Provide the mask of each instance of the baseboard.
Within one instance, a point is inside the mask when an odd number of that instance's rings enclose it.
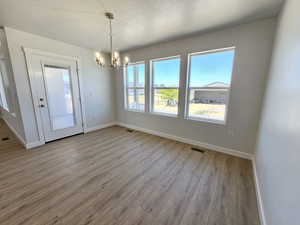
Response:
[[[259,214],[261,225],[267,225],[265,217],[263,204],[262,197],[261,193],[260,184],[257,172],[256,161],[254,157],[252,160],[252,164],[254,179],[255,186],[257,199],[258,208]]]
[[[28,143],[25,145],[26,149],[30,149],[38,147],[43,145],[46,143],[43,141],[38,141],[34,142]]]
[[[45,142],[43,141],[39,141],[28,143],[25,142],[25,141],[11,125],[4,119],[3,119],[6,123],[7,125],[12,131],[19,140],[23,146],[27,149],[30,149],[38,147],[45,144]],[[98,130],[112,126],[116,125],[118,123],[114,122],[111,122],[111,123],[100,125],[93,127],[89,128],[85,128],[84,133],[87,133]]]
[[[86,128],[84,129],[84,133],[87,133],[98,130],[108,127],[116,125],[116,122],[111,122],[111,123],[100,125],[88,128]],[[35,142],[29,143],[24,146],[28,149],[31,149],[45,144],[45,142],[43,141],[37,141]]]
[[[115,123],[120,126],[136,130],[154,135],[174,140],[192,145],[207,149],[207,150],[211,150],[215,151],[220,152],[238,157],[252,160],[253,156],[251,154],[245,153],[235,150],[210,144],[197,141],[190,139],[180,137],[161,132],[143,128],[133,125],[127,124],[120,122]]]
[[[117,122],[110,122],[112,123],[103,124],[92,127],[89,127],[84,129],[84,133],[87,133],[102,129],[113,126],[117,125]]]
[[[8,121],[4,118],[2,118],[6,124],[14,134],[24,147],[26,147],[26,142],[23,138],[15,129],[15,128],[10,125]]]
[[[87,133],[98,130],[109,127],[116,125],[116,122],[111,122],[111,123],[100,125],[88,128],[86,128],[84,129],[84,133]],[[43,141],[36,141],[38,142],[34,142],[26,144],[25,146],[27,149],[31,149],[42,145],[46,143]]]

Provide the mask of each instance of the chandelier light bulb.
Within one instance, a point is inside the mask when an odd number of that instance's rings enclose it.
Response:
[[[105,63],[105,61],[103,57],[101,57],[100,56],[99,61],[103,66]]]
[[[116,51],[114,53],[114,58],[118,59],[119,57],[119,53],[120,52]]]
[[[130,57],[126,56],[124,58],[124,64],[127,66],[129,63],[129,58]]]
[[[95,55],[96,59],[100,59],[101,58],[101,54],[99,52],[95,52]]]
[[[101,66],[104,66],[105,62],[104,58],[102,57],[101,53],[97,52],[95,52],[95,56],[96,60],[95,58],[97,64]]]

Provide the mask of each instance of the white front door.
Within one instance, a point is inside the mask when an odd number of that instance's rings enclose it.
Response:
[[[77,68],[77,61],[73,59],[62,58],[54,56],[45,56],[38,54],[30,54],[27,58],[27,63],[29,61],[31,86],[35,104],[35,112],[40,115],[36,115],[40,118],[37,121],[40,127],[39,131],[43,133],[40,137],[44,138],[45,143],[46,142],[84,132],[83,128],[81,108],[80,95]]]

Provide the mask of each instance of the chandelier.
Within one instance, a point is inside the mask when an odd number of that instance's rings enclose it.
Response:
[[[110,41],[110,51],[111,61],[109,67],[116,68],[118,68],[122,66],[124,67],[128,66],[129,62],[129,58],[127,57],[124,58],[123,64],[122,64],[120,56],[120,54],[117,50],[113,50],[113,46],[112,23],[113,18],[114,20],[114,16],[112,13],[108,12],[106,12],[105,15],[106,17],[109,21],[109,25],[110,31],[109,35]],[[97,65],[99,65],[101,67],[105,67],[108,65],[106,65],[104,57],[102,56],[100,52],[96,52],[95,54],[95,58]]]

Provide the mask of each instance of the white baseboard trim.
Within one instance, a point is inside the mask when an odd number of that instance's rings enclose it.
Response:
[[[110,123],[98,125],[93,127],[88,127],[84,129],[84,133],[87,133],[102,129],[113,126],[117,125],[117,121],[116,123],[115,121]]]
[[[257,201],[259,214],[261,225],[267,225],[265,216],[263,204],[261,192],[260,184],[258,176],[257,171],[256,161],[254,157],[252,160],[252,164],[254,179],[255,186],[256,192]]]
[[[121,122],[117,122],[116,125],[136,130],[154,135],[174,140],[192,145],[201,147],[206,149],[215,151],[220,152],[238,157],[252,160],[253,156],[251,154],[245,153],[227,148],[210,144],[197,141],[190,139],[180,137],[161,132],[143,128],[134,125],[126,124]]]
[[[42,145],[46,143],[42,141],[40,141],[30,143],[26,143],[26,142],[19,134],[8,122],[8,121],[3,118],[2,118],[10,129],[18,139],[21,143],[26,149],[31,149]]]
[[[24,147],[26,147],[26,142],[20,134],[16,131],[14,127],[12,127],[8,121],[4,118],[2,118],[6,124],[14,134]]]
[[[86,128],[84,129],[84,133],[87,133],[98,130],[109,127],[116,125],[116,122],[113,122],[105,124],[92,127],[88,128]],[[45,142],[43,141],[37,141],[35,142],[29,143],[24,146],[28,149],[31,149],[45,144]]]
[[[30,149],[38,147],[43,145],[46,143],[43,141],[38,141],[34,142],[28,143],[25,145],[26,149]]]
[[[5,121],[6,123],[16,136],[26,149],[30,149],[38,147],[45,144],[45,142],[43,141],[39,141],[28,143],[26,143],[24,139],[22,139],[20,135],[16,132],[14,128],[9,125],[10,124],[6,122],[8,121]],[[98,130],[108,127],[113,126],[117,124],[116,122],[111,122],[111,123],[95,126],[96,127],[86,128],[84,129],[84,133],[87,133]]]

